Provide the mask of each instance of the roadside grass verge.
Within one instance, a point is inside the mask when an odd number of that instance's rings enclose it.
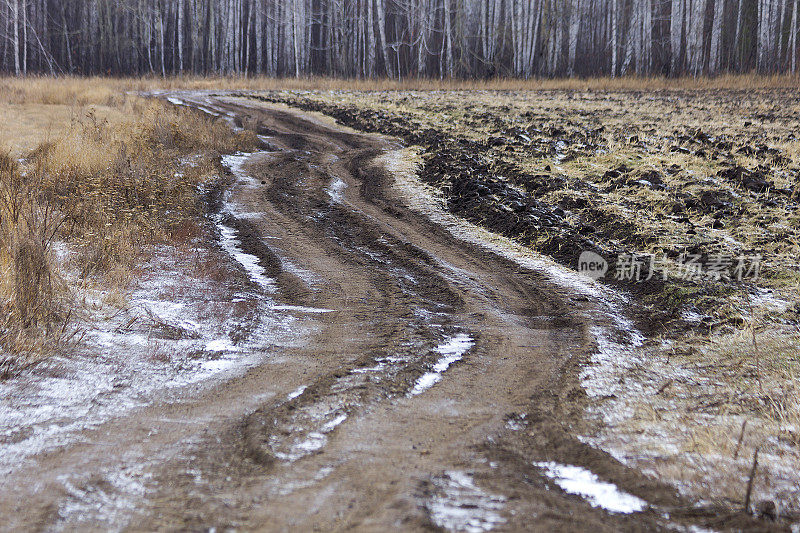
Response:
[[[50,84],[46,80],[2,81],[13,88],[0,91],[0,105],[19,106],[23,115],[29,109],[45,117],[50,108],[56,115],[68,106],[69,122],[31,124],[8,121],[0,128],[0,144],[7,145],[0,153],[0,307],[5,311],[0,322],[0,349],[8,354],[0,364],[5,370],[34,362],[61,345],[75,333],[70,324],[76,315],[75,290],[93,284],[105,287],[108,303],[124,303],[124,292],[140,261],[157,245],[185,246],[203,234],[201,194],[219,177],[219,154],[255,148],[258,140],[252,132],[232,133],[227,125],[157,100],[142,98],[101,80],[71,80]],[[16,131],[27,130],[33,149],[11,147]]]

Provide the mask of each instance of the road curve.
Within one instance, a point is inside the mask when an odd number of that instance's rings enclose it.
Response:
[[[671,526],[663,514],[683,505],[674,491],[626,468],[606,454],[581,443],[579,436],[593,430],[583,416],[587,401],[579,380],[580,367],[597,347],[589,329],[614,323],[605,302],[575,291],[478,244],[466,242],[418,211],[382,160],[402,146],[394,139],[356,133],[317,116],[240,97],[178,92],[171,97],[259,133],[266,150],[248,157],[236,171],[238,180],[222,197],[220,220],[235,231],[245,252],[254,256],[278,287],[272,298],[303,316],[311,333],[295,346],[277,347],[267,363],[179,405],[154,405],[94,430],[85,440],[102,439],[107,447],[78,444],[47,457],[17,476],[19,493],[35,511],[8,522],[24,528],[52,529],[325,531],[351,529],[366,531],[450,529],[467,531],[570,530],[655,530]],[[45,483],[76,470],[102,472],[110,464],[147,458],[164,457],[147,463],[148,491],[110,514],[74,513],[66,519],[54,511],[62,494]],[[578,496],[566,493],[542,472],[545,461],[584,467],[649,504],[641,513],[611,513]]]

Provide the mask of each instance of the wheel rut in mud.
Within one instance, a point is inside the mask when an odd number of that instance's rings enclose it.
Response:
[[[188,416],[212,405],[217,415],[212,422],[159,444],[174,451],[162,463],[145,467],[145,490],[136,503],[110,519],[85,514],[64,518],[44,512],[41,522],[68,529],[111,526],[118,529],[357,530],[551,530],[555,529],[656,530],[676,525],[664,516],[688,507],[674,490],[627,468],[604,453],[583,444],[579,437],[592,429],[582,416],[587,401],[579,380],[580,366],[595,349],[591,326],[617,328],[617,318],[602,299],[581,294],[487,248],[461,240],[443,226],[407,207],[408,200],[394,184],[394,177],[376,158],[401,148],[396,140],[354,132],[299,111],[242,99],[179,92],[182,103],[229,118],[235,126],[251,128],[261,136],[267,150],[244,158],[232,169],[235,181],[220,201],[220,221],[235,232],[242,253],[253,257],[275,285],[275,304],[302,317],[308,335],[294,346],[277,347],[265,364],[191,402]],[[642,500],[643,506],[611,513],[600,503],[560,489],[559,480],[547,476],[544,463],[581,466]],[[245,397],[262,399],[237,406]]]
[[[483,529],[530,527],[532,516],[547,528],[580,511],[584,524],[657,524],[662,520],[650,512],[631,517],[608,514],[573,496],[550,496],[549,483],[532,462],[545,459],[582,464],[659,505],[680,505],[673,492],[638,476],[577,441],[572,424],[580,426],[583,397],[575,369],[594,347],[585,327],[596,313],[595,302],[576,298],[537,273],[481,248],[456,240],[449,232],[405,208],[392,185],[393,178],[374,158],[400,146],[394,140],[346,131],[296,111],[221,99],[197,103],[235,117],[235,122],[261,134],[269,151],[252,156],[241,170],[251,184],[234,188],[229,201],[246,215],[245,250],[265,259],[264,268],[276,263],[270,257],[287,257],[315,275],[316,282],[299,291],[278,282],[286,303],[334,310],[318,317],[319,328],[304,350],[320,372],[316,380],[248,414],[220,447],[207,448],[193,459],[214,471],[226,456],[229,483],[199,485],[192,479],[177,486],[172,472],[158,484],[170,487],[171,497],[152,508],[168,523],[192,516],[191,525],[215,524],[240,528],[274,527],[362,528],[439,526],[458,530],[473,522]],[[190,493],[198,495],[196,508],[165,514]],[[461,349],[447,350],[460,337]],[[242,506],[251,497],[257,504]],[[228,497],[240,503],[228,506]]]

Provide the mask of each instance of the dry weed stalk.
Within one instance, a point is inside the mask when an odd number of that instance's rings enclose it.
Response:
[[[51,245],[63,222],[63,216],[41,197],[41,175],[35,171],[23,172],[18,163],[5,153],[0,155],[0,268],[0,298],[6,311],[0,329],[0,341],[5,349],[14,352],[41,353],[57,342],[58,337],[66,332],[65,322],[71,314],[65,302],[63,286],[52,261]]]

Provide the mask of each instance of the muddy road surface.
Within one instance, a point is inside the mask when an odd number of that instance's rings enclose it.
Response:
[[[673,530],[710,519],[671,490],[580,441],[595,429],[582,417],[587,401],[581,385],[581,369],[597,348],[595,332],[602,328],[623,344],[631,333],[603,291],[574,285],[535,263],[517,261],[475,238],[468,239],[419,206],[421,192],[399,185],[403,151],[397,140],[353,132],[317,116],[245,99],[184,92],[172,96],[174,103],[196,107],[258,133],[265,151],[235,158],[231,187],[212,196],[220,226],[236,234],[241,256],[258,259],[256,266],[243,261],[242,274],[303,324],[295,344],[264,345],[265,362],[209,389],[187,390],[180,400],[152,404],[86,432],[79,441],[38,457],[33,465],[20,467],[1,481],[3,529],[79,530],[310,531],[350,530],[365,531]]]

